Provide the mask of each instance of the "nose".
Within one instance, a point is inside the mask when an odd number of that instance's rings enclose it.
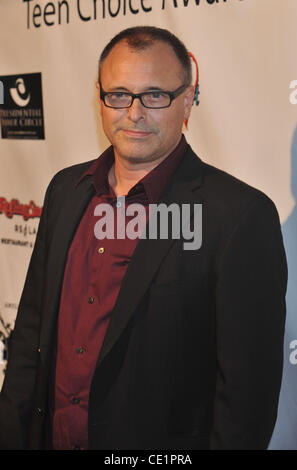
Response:
[[[128,108],[128,116],[132,122],[137,122],[145,117],[145,109],[146,109],[142,104],[139,98],[135,98],[130,108]]]

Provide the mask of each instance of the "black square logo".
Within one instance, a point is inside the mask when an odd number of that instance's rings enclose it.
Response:
[[[3,99],[0,103],[1,135],[2,139],[45,139],[44,128],[44,122],[42,98],[42,86],[41,73],[33,73],[29,74],[24,74],[4,76],[0,76],[0,82],[2,83]]]

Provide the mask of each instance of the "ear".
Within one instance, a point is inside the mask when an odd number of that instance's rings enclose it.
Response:
[[[98,91],[98,100],[100,109],[100,113],[102,116],[102,108],[103,104],[101,99],[100,96],[100,86],[99,82],[96,82],[96,87]]]
[[[184,119],[187,120],[188,120],[192,109],[193,99],[194,99],[195,87],[191,85],[186,89],[186,90],[184,94]]]

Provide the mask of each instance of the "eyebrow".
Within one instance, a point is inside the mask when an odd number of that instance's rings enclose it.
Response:
[[[165,91],[164,89],[157,86],[149,86],[145,88],[144,88],[142,92],[139,93],[150,91]],[[109,90],[109,92],[123,91],[128,93],[132,93],[130,90],[125,87],[124,87],[118,86],[120,87],[114,87]]]

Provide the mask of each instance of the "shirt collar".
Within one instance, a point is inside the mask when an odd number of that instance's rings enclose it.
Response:
[[[189,146],[183,134],[179,143],[170,155],[164,159],[161,163],[154,168],[137,183],[131,188],[128,194],[136,193],[144,189],[149,203],[157,203],[168,181],[181,162],[185,154],[186,148]],[[113,147],[110,146],[97,158],[80,178],[76,184],[76,187],[86,176],[92,176],[93,184],[98,195],[110,193],[110,187],[108,181],[108,174],[110,169],[114,162],[114,154]]]

